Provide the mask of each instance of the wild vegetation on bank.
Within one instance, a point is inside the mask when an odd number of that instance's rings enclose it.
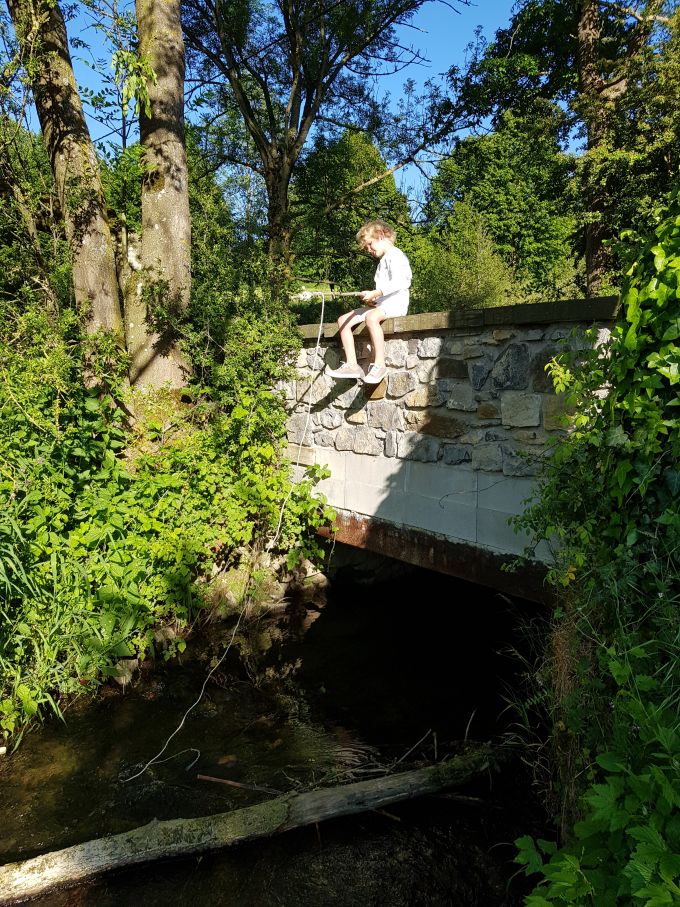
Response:
[[[526,905],[639,904],[648,907],[678,903],[680,891],[680,480],[680,192],[674,190],[666,207],[657,212],[657,227],[650,238],[627,237],[635,253],[621,293],[622,317],[609,342],[575,361],[554,363],[553,376],[557,390],[567,394],[575,409],[572,432],[556,447],[541,485],[539,499],[517,522],[537,539],[552,540],[555,560],[552,578],[560,591],[548,643],[532,695],[545,708],[551,733],[549,760],[564,844],[560,849],[554,843],[521,838],[519,860],[529,875],[537,872],[544,877]]]

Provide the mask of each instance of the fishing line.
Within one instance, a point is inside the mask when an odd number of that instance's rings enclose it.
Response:
[[[189,714],[198,706],[202,699],[209,681],[223,662],[231,648],[242,619],[249,604],[247,595],[233,630],[231,638],[223,654],[207,675],[197,698],[185,712],[179,724],[167,739],[161,750],[144,765],[139,771],[127,778],[123,779],[121,783],[126,783],[139,777],[147,771],[152,765],[167,761],[174,756],[161,760],[160,758],[166,750],[171,741],[183,727]],[[314,353],[315,362],[320,355],[320,349],[324,320],[326,293],[322,291],[306,291],[294,297],[303,301],[307,301],[318,295],[321,299],[321,308],[319,325]],[[312,396],[310,383],[305,423],[298,449],[295,466],[300,467],[301,452],[311,417]],[[273,539],[268,543],[267,548],[272,549],[278,541],[280,536],[285,508],[294,487],[292,483],[281,506],[277,526]],[[359,296],[360,292],[348,292],[327,294],[335,296]],[[200,756],[200,751],[194,748],[190,749],[199,754],[189,767],[193,766]]]
[[[231,638],[224,652],[218,661],[211,669],[204,681],[199,695],[193,704],[185,712],[179,724],[167,739],[162,749],[143,766],[139,771],[127,778],[123,779],[122,783],[126,783],[139,777],[143,774],[153,765],[165,760],[160,760],[160,756],[162,756],[172,739],[177,735],[184,725],[188,716],[195,707],[199,704],[203,697],[207,685],[211,677],[223,662],[232,646],[241,621],[249,603],[249,599],[246,597],[233,630]],[[195,764],[199,757],[197,757],[191,765]],[[194,747],[190,749],[197,751]]]
[[[304,291],[292,297],[301,301],[308,301],[318,295],[321,300],[321,306],[320,317],[314,353],[314,364],[320,355],[320,348],[324,321],[326,293],[322,291]],[[312,382],[310,381],[305,422],[298,446],[297,458],[294,465],[297,469],[300,465],[301,453],[311,417],[312,395]],[[279,540],[280,536],[285,508],[292,493],[294,486],[292,482],[280,509],[277,525],[274,536],[267,546],[268,550],[273,549]],[[348,293],[334,293],[328,295],[359,295]],[[315,445],[312,439],[312,449]]]

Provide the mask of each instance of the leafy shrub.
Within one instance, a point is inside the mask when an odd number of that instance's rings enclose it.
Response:
[[[557,389],[569,394],[576,407],[572,434],[557,448],[541,490],[540,501],[517,522],[536,537],[556,541],[553,580],[566,590],[563,609],[556,615],[556,627],[571,622],[573,684],[568,694],[555,701],[552,720],[565,728],[578,755],[577,769],[592,782],[580,801],[581,816],[564,848],[520,838],[519,863],[545,877],[526,904],[602,905],[628,903],[656,906],[680,901],[680,687],[677,664],[680,653],[680,514],[678,510],[680,425],[680,194],[674,191],[651,239],[638,243],[639,254],[628,273],[622,293],[623,318],[607,347],[596,349],[580,363],[554,365]]]
[[[312,479],[292,489],[287,465],[280,452],[285,422],[282,400],[264,383],[277,373],[277,344],[260,336],[253,325],[237,334],[243,345],[232,361],[223,363],[223,382],[211,399],[205,387],[196,390],[197,405],[173,407],[171,420],[161,399],[156,419],[151,408],[133,429],[126,426],[111,394],[87,390],[82,383],[82,351],[74,318],[66,314],[57,326],[34,306],[21,313],[6,303],[0,317],[0,366],[4,390],[0,406],[0,726],[5,736],[15,735],[46,706],[59,711],[61,701],[115,671],[115,660],[153,650],[155,628],[162,622],[188,623],[200,605],[201,577],[208,573],[218,553],[224,559],[237,547],[272,538],[278,529],[278,546],[293,560],[319,551],[312,529],[327,519],[322,501],[311,497]],[[99,369],[114,394],[120,376],[111,363]],[[102,339],[94,346],[107,362],[110,353]],[[233,384],[247,367],[250,378]]]

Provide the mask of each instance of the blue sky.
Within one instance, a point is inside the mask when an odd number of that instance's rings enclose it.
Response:
[[[382,88],[398,98],[404,81],[410,77],[420,86],[428,79],[444,73],[454,64],[463,65],[465,58],[465,48],[472,41],[476,27],[481,26],[486,37],[491,39],[497,28],[508,25],[514,0],[480,0],[467,6],[452,0],[451,3],[432,0],[423,6],[412,22],[413,26],[403,30],[402,39],[405,44],[410,44],[419,49],[429,60],[428,64],[413,66],[393,77],[382,80]],[[101,83],[95,72],[78,58],[90,54],[76,49],[73,53],[76,76],[81,84],[88,85],[96,91]],[[96,32],[90,28],[82,35],[93,47],[94,55],[102,60],[104,67],[109,66],[102,58],[110,57],[110,52],[99,50]],[[90,122],[90,126],[94,139],[100,138],[104,130],[98,124]],[[77,19],[68,24],[69,35],[76,35],[82,22]]]
[[[423,6],[412,22],[415,28],[404,29],[404,39],[421,49],[432,62],[426,67],[414,67],[405,74],[419,81],[444,72],[454,64],[462,65],[465,57],[465,48],[472,41],[476,27],[481,26],[486,37],[490,40],[498,28],[506,26],[509,22],[514,4],[513,0],[484,0],[465,6],[453,2],[450,6],[446,3],[435,0]]]
[[[484,0],[464,6],[454,1],[450,4],[435,0],[425,4],[414,18],[411,27],[402,30],[402,41],[420,50],[430,61],[426,64],[412,66],[397,75],[380,79],[382,90],[390,92],[392,98],[398,97],[404,81],[408,78],[412,79],[420,86],[428,79],[444,74],[454,64],[462,67],[465,62],[467,46],[473,41],[476,29],[481,26],[484,37],[491,41],[497,29],[509,24],[515,0]],[[417,209],[417,197],[425,186],[426,181],[417,167],[408,167],[394,175],[398,186],[410,199]]]

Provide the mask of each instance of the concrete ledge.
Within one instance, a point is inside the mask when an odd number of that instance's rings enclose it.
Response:
[[[489,327],[509,325],[536,325],[558,323],[612,321],[616,319],[619,307],[618,297],[612,296],[586,300],[566,300],[562,301],[443,312],[426,313],[406,316],[401,318],[386,319],[383,323],[384,334],[414,333],[446,329],[470,329],[479,330]],[[318,332],[318,324],[300,325],[299,330],[304,339],[316,339]],[[323,337],[330,338],[338,334],[337,323],[325,323],[323,327]]]
[[[348,511],[339,511],[337,517],[335,538],[340,542],[495,589],[506,594],[545,604],[551,604],[555,595],[545,581],[546,566],[537,562],[528,562],[515,572],[504,572],[503,566],[513,561],[513,556],[504,556],[472,544],[454,542],[431,532],[391,524],[385,521],[367,517]],[[328,537],[332,534],[326,529],[319,534]]]

